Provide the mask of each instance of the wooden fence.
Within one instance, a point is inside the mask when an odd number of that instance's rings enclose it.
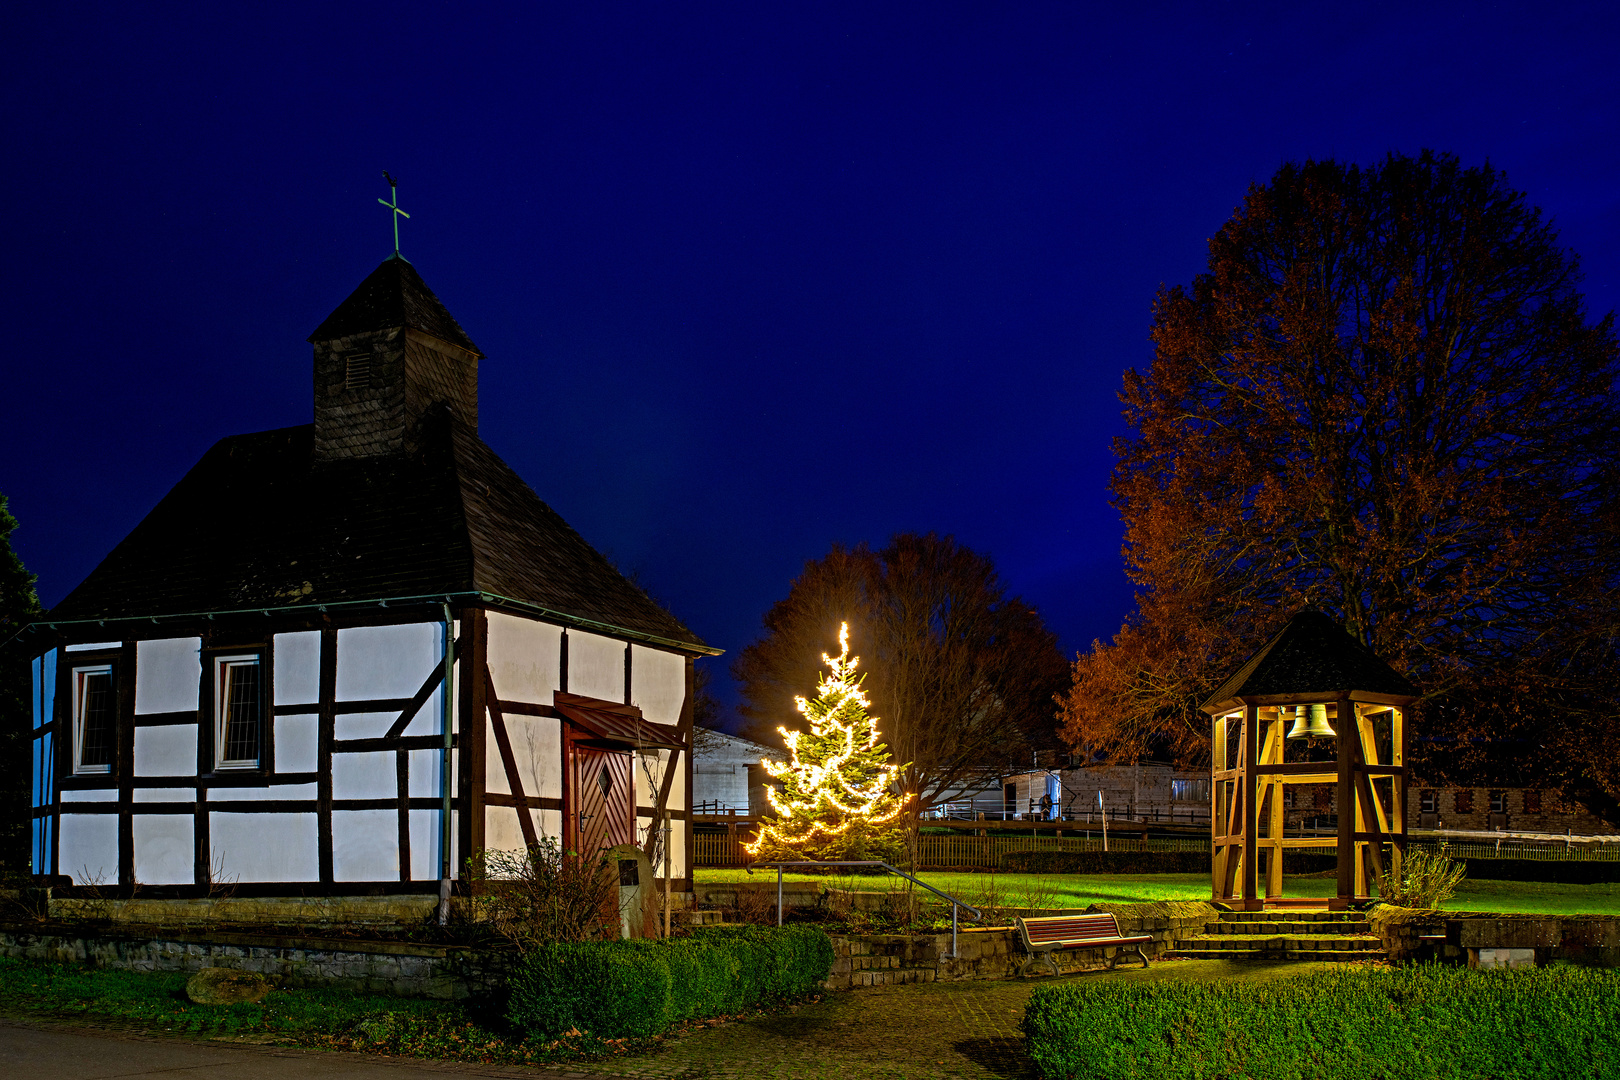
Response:
[[[926,869],[997,869],[1008,854],[1035,852],[1102,852],[1104,842],[1098,837],[927,835],[919,836],[919,864]],[[1521,843],[1452,843],[1445,845],[1446,854],[1458,859],[1515,859],[1564,862],[1620,861],[1620,845],[1608,844],[1591,846]],[[697,833],[693,835],[695,867],[743,867],[752,862],[740,838],[729,834]],[[1209,840],[1195,837],[1143,839],[1109,837],[1108,850],[1118,852],[1209,852]],[[1410,850],[1439,851],[1438,842],[1413,840],[1409,845]]]
[[[1506,859],[1563,862],[1620,862],[1620,844],[1607,843],[1584,846],[1552,843],[1512,842],[1491,843],[1487,842],[1448,842],[1443,845],[1445,854],[1454,859]],[[1440,852],[1442,844],[1436,840],[1409,841],[1409,850],[1422,850],[1431,854]]]
[[[1099,852],[1104,850],[1101,838],[1030,836],[924,835],[919,838],[918,864],[927,869],[997,869],[1005,855],[1015,853],[1042,852]],[[744,848],[741,840],[731,835],[694,833],[694,865],[700,867],[737,867],[749,865],[753,861]],[[1107,850],[1125,852],[1209,852],[1209,840],[1201,838],[1139,839],[1110,837]]]

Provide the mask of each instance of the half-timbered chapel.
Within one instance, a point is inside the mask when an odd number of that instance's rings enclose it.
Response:
[[[689,888],[693,658],[718,653],[617,571],[478,437],[478,349],[406,260],[385,260],[313,333],[314,423],[220,440],[80,585],[33,628],[33,870],[69,894],[88,888],[174,897],[207,895],[229,881],[237,896],[447,894],[474,852],[521,849],[547,835],[579,853],[635,843],[676,892]]]

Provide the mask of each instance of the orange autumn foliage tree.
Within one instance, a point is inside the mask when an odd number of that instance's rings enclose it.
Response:
[[[1139,605],[1114,640],[1078,658],[1063,717],[1068,740],[1124,757],[1152,748],[1192,761],[1208,752],[1200,700],[1289,616],[1306,605],[1319,606],[1423,689],[1427,747],[1478,748],[1524,736],[1570,763],[1565,776],[1620,794],[1610,755],[1589,743],[1602,717],[1616,715],[1615,621],[1606,597],[1619,581],[1616,377],[1620,372],[1612,314],[1594,323],[1586,318],[1576,258],[1560,247],[1553,227],[1492,167],[1463,168],[1454,156],[1425,153],[1364,168],[1329,161],[1287,165],[1248,196],[1211,243],[1207,270],[1188,287],[1161,288],[1154,305],[1152,366],[1127,372],[1122,397],[1131,434],[1117,441],[1112,493],[1127,526],[1124,553]]]

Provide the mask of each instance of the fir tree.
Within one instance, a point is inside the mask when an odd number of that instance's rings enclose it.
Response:
[[[27,831],[31,756],[28,750],[32,719],[29,704],[30,673],[28,659],[14,635],[39,614],[34,575],[29,574],[11,547],[9,537],[18,524],[8,510],[6,497],[0,494],[0,867],[8,874],[24,872],[28,862]]]
[[[822,654],[829,671],[822,675],[813,702],[797,696],[796,705],[808,722],[808,732],[779,728],[792,758],[786,763],[764,760],[764,768],[783,785],[780,791],[769,785],[766,792],[775,814],[761,822],[759,835],[748,850],[759,859],[879,859],[894,862],[903,850],[903,833],[898,821],[911,796],[896,790],[896,779],[904,766],[893,764],[887,747],[879,741],[878,718],[868,714],[870,705],[860,685],[865,677],[854,674],[860,658],[849,655],[847,622],[840,629],[841,654],[835,658]]]

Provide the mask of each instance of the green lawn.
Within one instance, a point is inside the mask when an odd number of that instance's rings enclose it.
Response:
[[[1092,903],[1209,899],[1209,878],[1200,874],[1050,874],[924,872],[922,880],[973,905],[1054,908],[1083,907]],[[1580,885],[1465,879],[1454,898],[1445,905],[1447,910],[1551,914],[1620,914],[1620,884]],[[833,887],[873,891],[899,888],[904,881],[891,877],[827,877],[789,873],[787,881],[818,881]],[[1332,877],[1290,877],[1284,881],[1287,896],[1321,899],[1333,895],[1337,884]],[[695,871],[697,883],[745,882],[762,883],[775,881],[774,872],[757,872],[750,877],[744,869],[708,868]]]
[[[260,1003],[211,1006],[192,1003],[185,994],[186,973],[145,973],[31,962],[0,957],[0,1015],[91,1021],[161,1035],[200,1037],[450,1059],[486,1064],[533,1065],[623,1053],[641,1045],[633,1040],[568,1039],[549,1044],[526,1043],[498,1018],[462,1003],[400,998],[335,989],[276,989]]]

